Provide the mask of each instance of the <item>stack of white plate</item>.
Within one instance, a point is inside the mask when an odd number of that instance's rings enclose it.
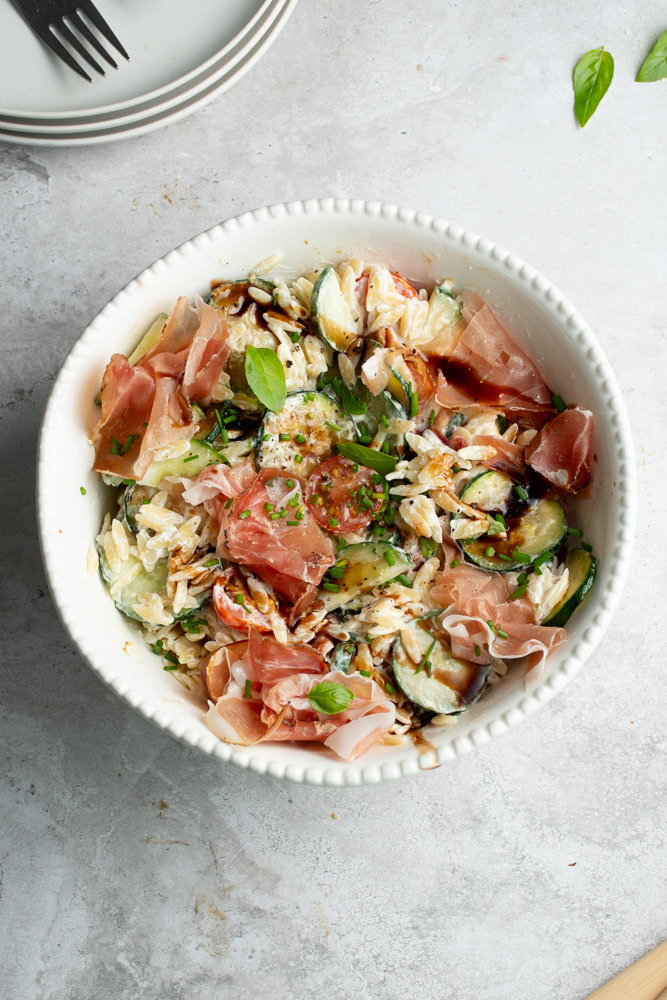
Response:
[[[131,56],[129,64],[100,36],[105,48],[119,63],[116,71],[97,56],[107,75],[102,78],[77,55],[77,61],[88,70],[94,82],[88,83],[58,59],[30,29],[10,1],[0,2],[0,36],[3,53],[0,65],[0,135],[0,141],[40,145],[82,145],[107,142],[148,132],[182,118],[209,102],[243,76],[265,52],[285,24],[298,0],[141,0],[140,4],[119,0],[97,0],[97,7]]]

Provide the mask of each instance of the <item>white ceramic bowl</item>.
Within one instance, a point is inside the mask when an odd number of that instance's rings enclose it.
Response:
[[[635,485],[632,443],[623,402],[613,373],[593,333],[560,292],[534,268],[485,239],[430,216],[372,202],[325,199],[267,207],[225,222],[174,250],[132,281],[99,313],[75,345],[58,376],[46,408],[38,449],[38,516],[42,549],[51,591],[64,624],[84,657],[101,678],[136,710],[179,739],[223,760],[277,777],[314,784],[359,785],[412,774],[465,753],[504,732],[552,698],[582,666],[600,640],[618,603],[629,562],[635,515]],[[593,410],[596,420],[593,487],[578,505],[578,519],[599,560],[598,581],[589,599],[568,626],[569,642],[548,660],[545,681],[528,695],[521,668],[516,668],[452,726],[426,732],[436,751],[422,754],[412,745],[376,747],[354,764],[341,761],[324,747],[282,742],[240,749],[217,741],[204,724],[204,710],[161,665],[142,640],[139,629],[115,609],[99,576],[86,573],[86,554],[111,503],[111,493],[90,470],[94,453],[87,437],[99,413],[93,403],[105,366],[114,351],[128,353],[159,311],[169,312],[179,294],[205,293],[212,277],[240,277],[274,250],[283,250],[283,261],[276,273],[291,277],[321,264],[352,256],[385,261],[419,286],[447,276],[485,296],[521,346],[539,365],[549,385],[566,399]]]

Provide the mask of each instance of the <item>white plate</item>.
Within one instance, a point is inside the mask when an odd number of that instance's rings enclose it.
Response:
[[[273,776],[312,784],[355,785],[400,777],[445,762],[493,739],[549,701],[580,668],[599,642],[619,602],[630,559],[635,513],[635,475],[632,443],[622,397],[610,367],[593,333],[563,295],[532,267],[492,243],[445,221],[376,203],[328,199],[264,208],[228,221],[184,244],[130,282],[99,314],[77,342],[58,375],[45,412],[38,449],[38,520],[43,554],[51,592],[65,626],[89,664],[107,684],[139,712],[182,741],[220,759]],[[528,695],[519,665],[450,728],[430,727],[426,734],[436,750],[420,755],[412,744],[376,747],[355,763],[342,762],[325,747],[284,743],[239,748],[219,742],[205,726],[202,704],[183,690],[144,643],[138,628],[116,610],[99,576],[86,574],[86,554],[114,497],[91,470],[93,452],[87,436],[100,413],[92,403],[111,353],[129,351],[158,312],[170,310],[179,294],[205,293],[211,278],[246,274],[259,260],[278,249],[284,250],[283,262],[274,276],[295,276],[322,263],[359,255],[369,261],[381,259],[419,285],[447,275],[484,296],[511,330],[519,345],[537,361],[551,387],[565,398],[590,408],[595,413],[595,475],[589,494],[579,502],[577,516],[600,561],[597,582],[589,598],[568,626],[568,643],[549,658],[544,680]]]
[[[3,43],[3,58],[0,62],[0,90],[4,107],[0,109],[0,116],[16,116],[38,120],[106,114],[158,97],[173,88],[184,84],[224,56],[243,35],[251,34],[268,0],[140,0],[97,0],[98,8],[130,55],[129,64],[110,47],[120,66],[116,72],[110,66],[104,79],[91,70],[92,83],[87,83],[70,69],[43,44],[27,25],[12,3],[5,0],[0,6],[0,37]]]
[[[255,39],[254,44],[245,54],[242,60],[223,73],[215,71],[205,85],[195,87],[193,91],[187,90],[184,98],[176,103],[168,101],[165,109],[158,103],[155,108],[149,108],[135,121],[131,120],[126,123],[122,117],[116,122],[110,122],[97,128],[73,131],[48,128],[39,132],[34,125],[24,129],[7,126],[0,119],[0,140],[9,143],[48,146],[69,146],[98,144],[141,135],[181,119],[203,107],[234,84],[258,61],[280,32],[298,0],[276,0],[276,7],[269,10],[270,25],[264,33]],[[278,9],[278,15],[273,19],[274,9]]]
[[[184,83],[180,83],[158,96],[146,101],[140,101],[123,109],[82,117],[68,117],[41,119],[13,116],[3,117],[0,113],[0,130],[50,136],[73,136],[94,131],[113,129],[143,121],[192,101],[194,97],[205,92],[210,94],[210,88],[224,77],[227,87],[242,75],[232,73],[236,68],[241,69],[252,54],[265,39],[274,39],[284,21],[280,16],[291,0],[264,0],[261,10],[253,25],[253,30],[240,36],[231,47],[227,47],[224,56]]]

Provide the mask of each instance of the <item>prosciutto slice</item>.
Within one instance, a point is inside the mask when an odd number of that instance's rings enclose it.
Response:
[[[554,412],[551,394],[534,362],[514,343],[488,305],[483,304],[474,314],[469,310],[470,321],[440,374],[436,398],[439,403],[447,408],[462,409],[483,405],[501,407],[508,417],[528,426],[541,426]]]
[[[263,636],[256,628],[250,628],[248,643],[246,672],[250,679],[263,684],[274,684],[283,678],[298,674],[326,674],[327,667],[325,662],[313,647],[303,644],[295,644],[285,645],[271,637]]]
[[[96,452],[93,469],[124,478],[140,479],[145,473],[158,450],[193,437],[195,426],[191,404],[196,401],[206,406],[222,372],[229,349],[227,325],[221,313],[197,299],[193,307],[187,298],[180,298],[164,327],[157,345],[132,368],[123,355],[113,355],[103,377],[101,396],[102,416],[91,436]]]
[[[305,505],[303,498],[303,484],[297,478],[279,470],[263,469],[257,476],[252,485],[235,499],[228,510],[218,503],[220,527],[217,545],[218,555],[251,567],[289,598],[298,600],[307,592],[297,584],[317,586],[326,571],[335,561],[333,545],[318,525]],[[297,497],[302,509],[302,520],[296,525],[287,525],[288,518],[270,519],[270,513],[285,507],[291,497]],[[264,509],[268,503],[270,510]]]
[[[513,477],[521,477],[525,471],[524,447],[492,435],[475,435],[469,443],[470,445],[491,446],[496,450],[496,455],[484,461],[484,465],[498,470]]]
[[[576,407],[566,409],[545,425],[526,448],[526,461],[536,472],[561,489],[571,493],[578,491],[587,483],[590,477],[592,436],[593,432],[593,416],[590,411]]]
[[[182,495],[185,501],[193,505],[197,505],[211,500],[215,497],[234,498],[238,496],[250,487],[257,476],[252,458],[247,458],[232,468],[222,464],[206,467],[184,491]],[[208,511],[216,516],[216,512],[212,510]],[[183,483],[191,482],[184,478]]]

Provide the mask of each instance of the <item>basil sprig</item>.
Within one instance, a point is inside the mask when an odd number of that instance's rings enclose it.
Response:
[[[374,470],[383,476],[394,471],[398,459],[394,456],[389,455],[372,448],[350,441],[338,442],[338,453],[351,460]]]
[[[333,715],[346,710],[354,697],[353,692],[342,684],[329,681],[324,681],[317,684],[310,692],[308,697],[314,709],[322,714]]]
[[[573,72],[573,84],[575,96],[575,114],[580,126],[584,127],[592,116],[609,87],[613,78],[614,68],[614,62],[610,53],[602,47],[588,51],[578,62]]]
[[[637,82],[653,82],[667,77],[667,29],[660,36],[640,69],[636,79]]]
[[[275,413],[279,413],[285,403],[286,395],[286,389],[285,376],[282,364],[276,353],[268,348],[258,348],[248,345],[245,362],[245,373],[250,388],[260,402]]]

